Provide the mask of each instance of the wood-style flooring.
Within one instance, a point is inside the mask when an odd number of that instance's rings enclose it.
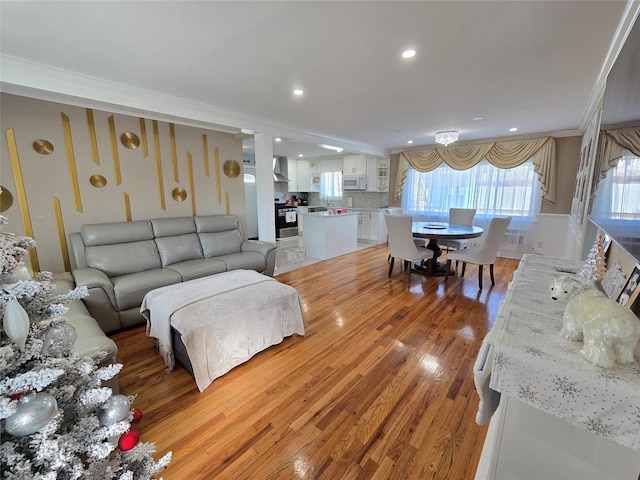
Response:
[[[143,410],[143,420],[138,426],[142,441],[156,443],[156,458],[168,451],[174,452],[171,464],[161,473],[165,480],[231,479],[473,479],[488,426],[475,424],[478,399],[474,386],[472,368],[482,340],[491,327],[518,261],[499,258],[495,265],[495,287],[485,275],[483,292],[478,290],[477,267],[468,264],[464,280],[457,276],[428,278],[418,273],[412,275],[410,288],[398,262],[392,276],[388,278],[387,245],[380,245],[279,275],[277,279],[296,288],[301,294],[306,335],[289,337],[216,380],[201,394],[192,378],[182,366],[167,374],[153,338],[147,338],[143,325],[112,335],[119,348],[118,361],[125,366],[119,375],[121,393],[137,396],[133,406]]]

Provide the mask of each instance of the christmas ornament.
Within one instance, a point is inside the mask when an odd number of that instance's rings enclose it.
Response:
[[[130,450],[135,447],[139,440],[139,434],[136,430],[131,430],[124,433],[120,438],[118,442],[118,446],[122,451],[126,451]]]
[[[66,353],[74,344],[77,338],[77,333],[74,327],[65,323],[60,323],[50,327],[46,332],[43,341],[42,353],[48,356],[57,356]]]
[[[598,282],[602,280],[606,271],[606,257],[604,249],[602,236],[598,236],[590,250],[587,258],[581,270],[578,275],[590,280]]]
[[[57,412],[57,403],[55,398],[51,395],[42,391],[41,393],[31,393],[22,395],[18,402],[16,412],[5,420],[5,428],[6,432],[14,436],[25,436],[35,433],[48,423],[54,416]]]
[[[29,329],[29,316],[16,299],[14,298],[7,303],[3,320],[3,327],[7,335],[18,347],[20,351],[24,351]]]
[[[143,414],[141,410],[137,408],[133,408],[133,418],[131,422],[130,423],[132,426],[138,424],[142,419]]]
[[[98,410],[97,415],[100,422],[106,426],[111,425],[124,419],[129,411],[130,405],[129,399],[123,395],[114,395],[107,400]]]

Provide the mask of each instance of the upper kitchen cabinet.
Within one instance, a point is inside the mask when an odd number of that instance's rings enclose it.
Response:
[[[389,159],[372,156],[367,156],[367,191],[374,192],[387,192],[389,189],[389,180],[388,176],[389,172]]]
[[[349,155],[343,157],[343,175],[362,174],[367,174],[367,155]]]
[[[310,192],[310,162],[307,160],[288,158],[288,173],[289,183],[288,190],[291,192]]]
[[[289,181],[288,182],[288,191],[292,192],[296,192],[300,191],[297,172],[298,168],[297,164],[297,160],[293,158],[287,158],[287,164],[288,168],[287,172]]]
[[[310,167],[309,176],[310,177],[309,182],[310,182],[309,191],[314,192],[320,192],[320,179],[321,169],[319,160],[311,160],[309,163]]]

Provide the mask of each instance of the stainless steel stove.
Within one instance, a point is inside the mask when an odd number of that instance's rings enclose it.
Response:
[[[298,208],[284,203],[275,203],[276,238],[285,238],[298,235]]]

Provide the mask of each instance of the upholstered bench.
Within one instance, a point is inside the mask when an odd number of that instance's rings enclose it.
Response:
[[[236,270],[159,288],[151,291],[144,297],[140,311],[147,319],[147,335],[158,339],[159,349],[169,372],[174,368],[176,357],[193,375],[201,392],[216,379],[268,347],[279,343],[286,337],[295,334],[304,335],[300,297],[297,290],[274,279],[251,270]]]

